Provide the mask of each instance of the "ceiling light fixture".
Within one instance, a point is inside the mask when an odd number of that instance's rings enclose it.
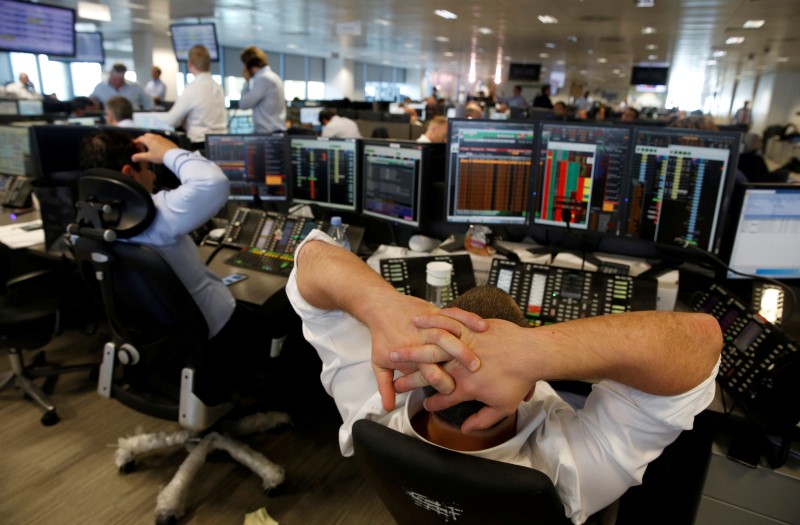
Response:
[[[391,24],[391,22],[387,20],[378,18],[380,19],[375,19],[374,22],[375,23],[378,25],[385,26],[390,26]]]
[[[571,42],[573,42],[573,43],[578,41],[578,38],[579,37],[570,35],[571,36],[567,36],[566,39]]]
[[[445,58],[446,57],[453,57],[455,53],[448,51],[444,53]]]
[[[634,0],[634,3],[636,7],[641,8],[648,8],[655,7],[655,0]]]
[[[603,57],[599,57],[598,59],[597,57],[597,62],[600,63],[607,63],[607,59]]]
[[[548,15],[540,15],[537,17],[540,22],[544,24],[556,24],[559,22],[558,19],[552,16]]]
[[[707,65],[716,65],[717,63],[717,61],[715,60],[708,60],[707,63]]]
[[[556,48],[556,44],[555,43],[547,42],[546,44],[545,42],[545,47],[552,49]]]
[[[451,40],[447,37],[443,36],[436,36],[435,39],[436,41],[441,42],[448,42]]]
[[[745,38],[740,36],[736,36],[734,37],[730,37],[726,39],[725,43],[729,45],[735,45],[740,44],[744,42]]]
[[[434,11],[436,15],[449,20],[454,20],[458,18],[458,16],[454,13],[450,11],[442,9],[439,9]]]
[[[781,62],[784,63],[789,61],[789,57],[785,57],[785,56],[783,57],[779,57],[777,58],[777,62]]]
[[[549,56],[549,54],[547,53],[541,52],[543,53],[539,53],[539,57],[542,58],[548,58]]]
[[[742,27],[748,29],[754,28],[758,28],[762,27],[765,23],[765,20],[748,20],[746,21],[745,21]]]
[[[648,56],[648,60],[655,60],[659,57],[657,55],[653,54],[649,55]]]
[[[716,58],[720,58],[726,56],[728,52],[720,50],[718,51],[714,51],[712,54],[712,56]]]
[[[656,28],[650,26],[646,26],[641,29],[641,33],[644,34],[652,34],[656,33]]]
[[[489,35],[493,33],[493,32],[490,28],[484,27],[482,27],[478,29],[478,32],[483,35]]]
[[[109,6],[104,5],[97,3],[78,1],[78,17],[80,18],[105,22],[111,22],[111,17]]]
[[[654,44],[650,44],[646,46],[646,49],[650,50],[654,50],[658,49],[658,46]]]

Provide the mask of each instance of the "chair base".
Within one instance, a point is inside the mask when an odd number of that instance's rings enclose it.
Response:
[[[97,368],[98,364],[88,364],[65,366],[48,365],[44,362],[39,366],[39,361],[45,361],[39,357],[44,355],[40,353],[28,366],[24,363],[20,349],[15,348],[9,348],[9,359],[11,366],[11,371],[0,374],[0,391],[13,386],[17,388],[41,407],[45,412],[41,419],[41,423],[46,426],[50,426],[59,422],[60,418],[52,401],[42,388],[33,381],[39,378],[56,378],[60,375],[66,373],[89,371]]]
[[[190,452],[171,480],[159,493],[156,506],[156,524],[175,523],[185,512],[185,506],[190,485],[204,463],[208,453],[216,449],[224,450],[240,463],[248,467],[261,478],[264,490],[268,490],[282,483],[285,477],[284,469],[244,444],[218,432],[211,432],[204,435],[188,429],[181,429],[170,433],[164,432],[138,435],[119,439],[115,459],[116,466],[121,473],[128,473],[134,470],[136,458],[148,452],[184,445]],[[238,436],[267,430],[290,423],[289,415],[278,412],[267,412],[246,417],[223,430],[234,436]]]

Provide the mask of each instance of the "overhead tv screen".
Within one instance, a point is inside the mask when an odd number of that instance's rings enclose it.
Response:
[[[170,28],[173,47],[178,61],[188,61],[188,51],[196,45],[204,45],[208,50],[212,61],[219,61],[219,56],[218,45],[215,27],[214,23],[200,23],[196,24],[172,24]]]
[[[669,67],[657,67],[635,66],[632,69],[630,85],[666,85],[668,80],[669,72]]]
[[[103,45],[103,37],[101,33],[97,32],[78,32],[76,35],[76,52],[75,57],[50,56],[50,60],[76,62],[96,62],[102,64],[105,62],[105,57]]]
[[[535,82],[539,80],[541,68],[541,64],[531,64],[511,63],[509,67],[509,81],[528,81]]]
[[[74,56],[76,52],[75,31],[75,10],[67,8],[10,0],[0,0],[0,50],[4,51],[67,56]]]

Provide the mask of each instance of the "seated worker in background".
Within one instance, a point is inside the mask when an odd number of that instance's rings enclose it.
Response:
[[[476,456],[536,468],[550,477],[572,522],[581,524],[591,515],[619,498],[629,487],[640,483],[646,466],[685,429],[691,428],[694,416],[711,403],[722,340],[717,321],[702,313],[638,312],[587,319],[530,329],[515,302],[505,293],[484,286],[463,294],[455,303],[476,313],[452,309],[440,310],[420,299],[400,294],[357,257],[333,244],[328,235],[316,230],[297,248],[294,268],[286,288],[290,302],[302,320],[304,337],[315,347],[323,363],[321,379],[326,391],[333,397],[343,421],[339,434],[340,449],[345,456],[353,455],[352,424],[366,417],[409,435],[447,447],[469,451]],[[602,378],[577,412],[559,397],[546,380]],[[481,401],[462,425],[446,423],[446,414],[419,414],[426,409],[440,411],[462,401]],[[420,387],[428,382],[442,393],[427,399]],[[393,381],[395,369],[408,374]],[[415,390],[398,395],[395,407],[395,391]]]
[[[221,86],[213,79],[210,72],[211,62],[209,51],[205,46],[197,45],[189,49],[187,65],[188,71],[195,77],[193,81],[187,85],[183,93],[168,112],[160,118],[168,125],[174,127],[183,126],[189,139],[195,148],[203,148],[206,134],[227,134],[227,116],[224,93]]]
[[[639,111],[629,105],[624,111],[619,121],[626,122],[634,122],[638,121],[639,117]]]
[[[559,118],[563,118],[568,116],[568,109],[566,103],[559,101],[554,104],[553,109],[553,115]]]
[[[231,293],[218,277],[211,273],[200,258],[195,244],[188,234],[214,216],[227,200],[229,192],[229,182],[218,166],[198,154],[180,149],[170,140],[155,134],[145,134],[135,139],[123,132],[108,129],[86,137],[81,144],[79,154],[80,167],[84,170],[97,167],[110,169],[132,178],[152,194],[156,175],[149,169],[149,163],[163,164],[179,178],[181,185],[175,189],[159,191],[152,196],[156,211],[154,219],[144,232],[130,239],[129,242],[146,245],[155,251],[170,265],[192,296],[207,321],[209,338],[213,337],[230,324],[237,303]]]
[[[442,143],[446,142],[447,136],[448,122],[446,117],[439,115],[431,119],[428,123],[426,132],[419,136],[416,142],[423,143]]]
[[[323,128],[321,135],[322,137],[339,138],[363,138],[356,123],[352,120],[346,117],[342,117],[336,114],[334,110],[330,109],[323,109],[319,114],[319,121]]]
[[[284,89],[282,79],[270,68],[267,53],[254,46],[249,46],[242,51],[240,58],[244,65],[243,76],[246,82],[242,90],[238,108],[243,109],[253,109],[253,124],[255,133],[273,133],[285,130],[286,112],[286,101],[284,97]]]
[[[18,81],[8,84],[5,88],[5,95],[10,98],[37,100],[43,98],[41,94],[37,93],[34,85],[25,72],[19,74]]]
[[[125,97],[116,96],[107,100],[105,110],[106,124],[119,127],[136,127],[133,118],[133,109],[131,103]]]
[[[471,101],[466,104],[465,109],[465,117],[469,119],[480,119],[484,118],[483,109],[480,104],[474,101]]]

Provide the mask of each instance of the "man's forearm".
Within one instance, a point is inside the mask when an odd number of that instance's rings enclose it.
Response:
[[[633,312],[576,321],[538,328],[530,331],[531,349],[536,355],[538,371],[542,379],[611,379],[651,394],[660,395],[676,395],[692,389],[708,377],[719,357],[722,344],[721,334],[717,321],[705,314],[659,312]]]

